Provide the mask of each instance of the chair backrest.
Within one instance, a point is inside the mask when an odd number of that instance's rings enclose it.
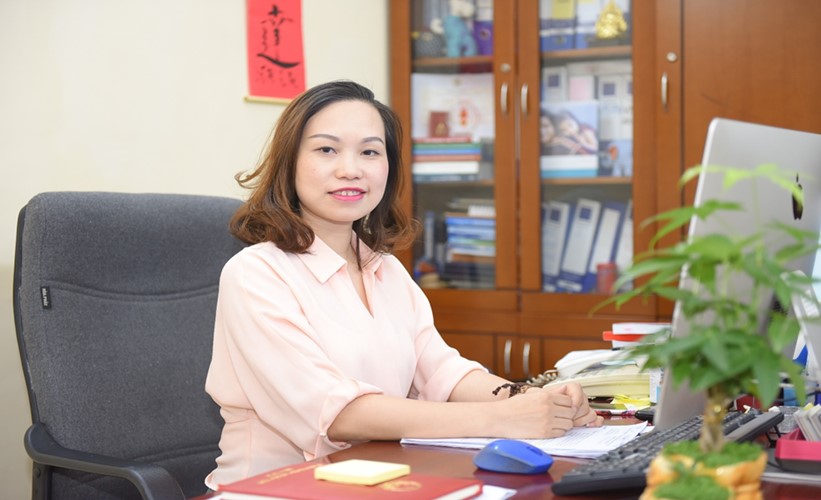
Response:
[[[223,264],[244,246],[228,232],[228,221],[241,201],[222,197],[165,194],[133,194],[94,192],[53,192],[36,195],[20,212],[15,267],[14,312],[18,338],[34,423],[42,423],[60,445],[68,448],[161,465],[172,473],[188,496],[204,493],[203,477],[214,468],[222,422],[216,405],[204,391],[204,381],[210,360],[218,282]],[[128,481],[46,467],[51,477],[51,498],[125,498],[137,495]]]

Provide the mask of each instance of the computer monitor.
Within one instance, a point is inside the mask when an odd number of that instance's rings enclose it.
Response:
[[[708,220],[692,219],[689,225],[689,238],[720,232],[738,237],[750,235],[766,224],[777,221],[821,235],[821,135],[720,118],[716,118],[709,124],[702,164],[742,168],[753,168],[764,163],[773,163],[798,175],[805,197],[803,215],[799,220],[793,217],[791,193],[762,179],[740,181],[727,190],[723,185],[723,174],[702,172],[699,178],[694,202],[696,207],[710,199],[739,203],[745,210],[727,211],[712,215]],[[676,389],[670,377],[664,377],[654,417],[654,424],[661,429],[668,428],[703,413],[706,397],[705,393],[692,391],[684,384]],[[680,338],[687,335],[691,326],[681,312],[679,303],[675,305],[670,334]],[[812,275],[816,255],[810,255],[792,263],[791,268]],[[772,297],[763,297],[760,304],[762,315],[772,305]],[[679,286],[688,287],[688,279],[683,271]],[[742,283],[736,289],[744,289]]]

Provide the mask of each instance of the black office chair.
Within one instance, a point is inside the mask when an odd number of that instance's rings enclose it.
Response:
[[[87,192],[53,192],[38,194],[21,210],[18,221],[13,293],[15,325],[30,402],[33,423],[24,436],[25,448],[34,462],[32,498],[56,499],[180,499],[205,493],[204,477],[214,468],[222,422],[216,405],[204,391],[204,381],[210,360],[218,279],[224,263],[244,246],[226,228],[240,200],[208,196]]]

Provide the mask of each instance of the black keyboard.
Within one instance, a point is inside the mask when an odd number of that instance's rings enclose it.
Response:
[[[559,481],[552,485],[552,492],[557,495],[571,495],[607,492],[626,489],[643,489],[646,485],[645,475],[651,461],[666,443],[688,440],[695,440],[699,438],[702,420],[702,416],[697,416],[665,431],[656,429],[641,435],[629,442],[589,462],[583,464],[564,474]],[[735,441],[749,441],[773,428],[784,419],[783,414],[779,412],[764,412],[752,411],[747,413],[739,412],[729,412],[724,420],[724,432],[726,440]]]

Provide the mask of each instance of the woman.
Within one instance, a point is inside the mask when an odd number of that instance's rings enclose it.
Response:
[[[506,383],[446,345],[435,328],[428,300],[399,261],[388,253],[397,245],[409,243],[416,231],[397,206],[402,176],[400,157],[401,131],[397,117],[367,89],[352,82],[340,81],[319,85],[298,96],[283,112],[261,166],[238,182],[253,191],[231,221],[232,232],[250,245],[227,263],[221,276],[212,360],[205,388],[221,408],[224,424],[216,470],[205,480],[210,488],[282,466],[321,456],[365,440],[390,440],[405,437],[448,437],[481,436],[528,438],[560,436],[573,426],[601,424],[577,384],[553,389],[532,389],[514,397],[495,389]]]

